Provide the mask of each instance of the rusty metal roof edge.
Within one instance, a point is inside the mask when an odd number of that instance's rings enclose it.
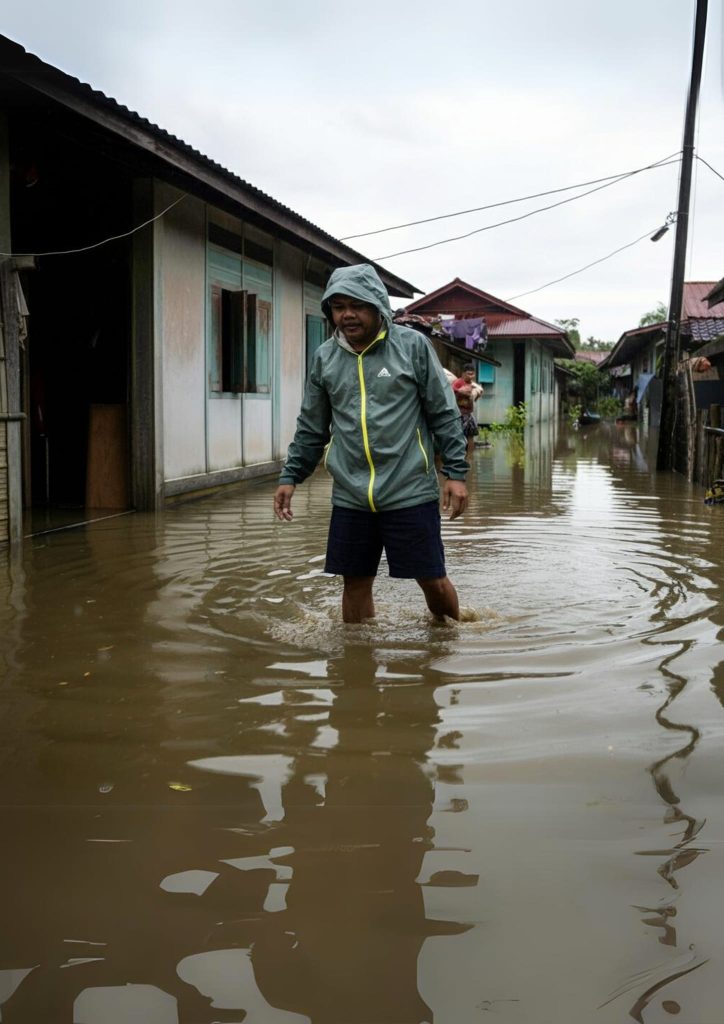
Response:
[[[149,136],[144,147],[164,162],[193,176],[193,169],[173,159],[175,151],[240,191],[241,195],[231,196],[225,188],[218,188],[242,206],[297,235],[299,239],[315,245],[343,263],[365,262],[376,268],[392,295],[408,298],[423,291],[342,242],[316,225],[181,139],[111,97],[48,63],[7,37],[0,34],[0,67],[6,76],[22,81],[25,85],[84,116],[92,117],[94,110],[106,114],[103,126],[123,136],[131,145],[142,145],[139,133]],[[214,184],[207,180],[206,186]]]

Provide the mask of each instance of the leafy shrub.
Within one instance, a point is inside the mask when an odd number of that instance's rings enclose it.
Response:
[[[491,423],[488,429],[493,433],[509,433],[522,434],[526,424],[528,411],[526,402],[522,402],[507,408],[504,423]]]
[[[622,408],[620,401],[614,396],[607,396],[599,399],[597,405],[597,410],[600,415],[604,417],[613,417],[619,414]]]

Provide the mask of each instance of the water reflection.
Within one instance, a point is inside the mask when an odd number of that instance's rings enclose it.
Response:
[[[489,1013],[507,1024],[657,1022],[670,1016],[716,1024],[724,1004],[719,887],[724,848],[722,603],[724,535],[720,508],[707,509],[682,479],[655,474],[644,435],[603,423],[577,433],[541,426],[514,450],[502,438],[475,454],[470,515],[444,527],[451,574],[480,621],[442,629],[432,624],[404,582],[380,579],[378,624],[344,629],[338,618],[339,583],[320,574],[330,491],[323,475],[300,493],[294,529],[275,525],[269,514],[271,483],[150,517],[136,516],[34,540],[0,578],[0,794],[5,822],[0,867],[5,928],[0,934],[0,1004],[3,1024],[72,1019],[79,1024],[288,1021],[473,1022]]]

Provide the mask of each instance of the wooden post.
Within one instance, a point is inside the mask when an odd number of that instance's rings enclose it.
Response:
[[[21,423],[23,416],[20,406],[20,363],[17,282],[12,261],[6,258],[0,262],[0,310],[4,347],[4,365],[5,385],[4,389],[6,408],[1,410],[6,427],[7,479],[8,527],[7,540],[12,544],[19,543],[23,536]]]
[[[695,126],[702,67],[707,15],[707,0],[697,0],[691,73],[685,118],[678,204],[676,214],[676,230],[671,288],[664,353],[662,402],[657,461],[657,469],[671,469],[674,461],[674,434],[676,422],[676,375],[679,356],[680,322],[682,309],[694,145]]]
[[[163,495],[161,441],[160,387],[156,346],[156,292],[154,243],[155,237],[155,225],[150,225],[134,235],[132,245],[132,343],[131,368],[131,503],[136,510],[153,511],[160,507]],[[139,179],[134,184],[134,216],[137,223],[154,215],[154,188],[152,179]]]

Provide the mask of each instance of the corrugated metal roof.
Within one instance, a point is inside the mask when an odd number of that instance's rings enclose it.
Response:
[[[609,369],[613,367],[629,363],[636,353],[651,343],[652,336],[663,335],[666,330],[666,322],[651,324],[629,330],[623,333],[613,349],[599,365],[599,369]]]
[[[607,357],[609,353],[608,351],[591,351],[577,350],[575,356],[576,361],[588,362],[597,365],[603,362]]]
[[[724,316],[720,317],[698,318],[689,318],[686,327],[687,332],[691,335],[692,340],[698,343],[708,342],[714,340],[724,333]]]
[[[488,336],[505,337],[537,337],[546,336],[565,337],[565,332],[531,316],[504,319],[496,324],[489,324]]]
[[[207,169],[211,169],[220,177],[233,184],[268,207],[269,220],[274,220],[274,213],[281,214],[318,236],[317,245],[349,263],[362,262],[371,263],[385,280],[392,294],[407,297],[422,290],[386,270],[280,202],[163,128],[107,95],[44,61],[7,37],[0,35],[0,72],[63,104],[64,96],[77,98],[92,107],[115,116],[137,133],[139,128]],[[162,160],[166,157],[160,146],[155,152]],[[138,143],[130,133],[126,138],[131,145]],[[395,282],[402,287],[396,291]]]
[[[708,317],[724,317],[724,300],[711,306],[706,302],[706,297],[716,285],[716,280],[706,282],[688,282],[684,283],[682,314],[682,319]]]

